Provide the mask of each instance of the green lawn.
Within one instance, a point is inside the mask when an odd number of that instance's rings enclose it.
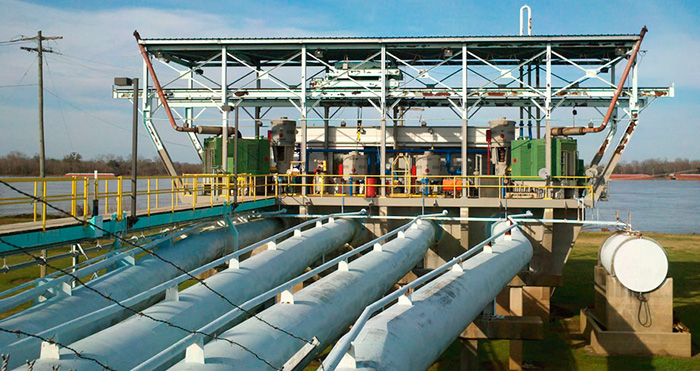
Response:
[[[562,370],[643,370],[700,370],[700,236],[690,235],[646,234],[665,247],[670,259],[670,275],[674,280],[674,314],[692,331],[693,359],[666,357],[615,356],[606,357],[593,354],[586,345],[583,337],[578,335],[579,319],[579,309],[593,305],[593,269],[597,260],[597,249],[610,234],[603,232],[588,232],[580,235],[564,271],[565,283],[563,287],[557,288],[552,298],[552,321],[545,327],[545,339],[541,341],[530,341],[524,343],[524,356],[526,368],[533,369]],[[507,369],[508,353],[508,341],[479,341],[479,358],[482,369],[489,370],[498,370]],[[460,347],[459,342],[454,342],[430,370],[459,370]]]

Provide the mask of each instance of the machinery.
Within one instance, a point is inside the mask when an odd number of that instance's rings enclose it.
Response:
[[[296,121],[290,120],[286,117],[282,117],[271,121],[271,127],[269,135],[270,143],[275,164],[276,172],[282,174],[286,173],[290,170],[292,161],[294,156],[294,151],[296,140]]]
[[[258,138],[254,139],[238,138],[238,164],[237,169],[239,174],[265,175],[270,174],[270,141],[265,139]],[[222,152],[222,143],[221,136],[207,138],[204,141],[204,173],[212,173],[216,171],[220,168]],[[227,148],[228,156],[228,171],[233,173],[235,152],[233,141],[229,141]]]
[[[365,181],[365,175],[368,175],[368,158],[366,154],[356,151],[352,151],[341,156],[342,162],[342,180],[346,185],[344,193],[348,194],[363,193],[363,185]]]
[[[381,87],[382,70],[380,62],[372,61],[358,62],[340,61],[335,63],[334,68],[326,74],[325,78],[319,79],[313,79],[310,83],[310,88],[357,88],[358,84],[363,87],[370,88],[377,88]],[[385,86],[394,88],[398,87],[403,77],[402,71],[395,66],[387,66],[386,71],[387,82]]]
[[[511,155],[511,143],[515,138],[515,121],[508,121],[504,116],[496,120],[489,121],[489,125],[490,129],[487,135],[487,139],[489,147],[489,152],[491,163],[495,167],[494,175],[505,176],[510,163]]]

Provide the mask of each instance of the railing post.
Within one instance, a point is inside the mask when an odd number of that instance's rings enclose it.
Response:
[[[33,221],[36,222],[37,220],[37,207],[36,198],[38,194],[38,182],[36,181],[34,181],[34,192],[33,194],[35,198],[33,202]]]
[[[159,182],[160,178],[155,178],[156,182],[155,183],[155,196],[156,194],[155,201],[155,208],[158,209],[159,207]]]
[[[196,209],[197,199],[197,192],[198,180],[196,176],[194,177],[193,178],[192,197],[192,209],[194,210]]]
[[[73,216],[77,216],[77,177],[73,176],[71,180],[71,215]]]
[[[83,187],[83,205],[84,203],[83,210],[83,217],[87,218],[88,214],[89,205],[89,199],[88,195],[89,191],[89,178],[85,177],[83,179],[84,184]]]
[[[106,179],[105,182],[105,214],[108,215],[109,213],[108,205],[109,203],[109,179]]]
[[[150,218],[151,202],[151,178],[148,178],[147,181],[147,214]]]
[[[175,205],[175,178],[170,177],[171,183],[171,212],[174,213]]]
[[[122,201],[123,193],[123,186],[122,182],[123,178],[124,177],[120,176],[117,179],[118,183],[117,188],[118,186],[117,193],[117,220],[121,220],[123,211],[122,205],[123,199]]]

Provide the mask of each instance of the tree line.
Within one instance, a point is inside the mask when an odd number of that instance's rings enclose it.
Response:
[[[684,158],[678,158],[670,162],[668,159],[649,159],[641,161],[622,162],[618,164],[615,170],[615,173],[620,174],[640,174],[657,175],[684,172],[693,173],[700,173],[700,160],[691,160]]]
[[[84,159],[79,153],[73,152],[60,159],[46,158],[45,168],[47,176],[62,176],[68,173],[91,173],[96,170],[101,173],[112,173],[118,176],[131,176],[131,157],[125,158],[121,156],[109,155],[101,155],[89,160]],[[23,176],[39,176],[39,155],[30,157],[21,152],[13,151],[0,158],[0,175]],[[138,158],[138,175],[147,176],[168,175],[160,159],[152,159]],[[202,172],[202,165],[176,162],[173,164],[179,174],[196,174]]]

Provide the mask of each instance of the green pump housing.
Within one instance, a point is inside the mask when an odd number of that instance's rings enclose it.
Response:
[[[545,142],[545,138],[539,139],[518,139],[511,142],[511,175],[514,177],[537,176],[540,169],[546,167]],[[552,150],[551,154],[552,170],[552,178],[571,176],[583,176],[585,171],[583,161],[578,158],[577,143],[575,139],[554,137],[552,140]]]
[[[266,175],[270,173],[270,141],[262,138],[248,138],[250,139],[238,138],[238,174]],[[205,173],[211,173],[216,172],[221,169],[222,155],[222,142],[221,137],[212,137],[204,139],[204,154],[203,167]],[[228,157],[227,168],[229,173],[232,173],[234,168],[234,140],[230,139],[227,147]]]

